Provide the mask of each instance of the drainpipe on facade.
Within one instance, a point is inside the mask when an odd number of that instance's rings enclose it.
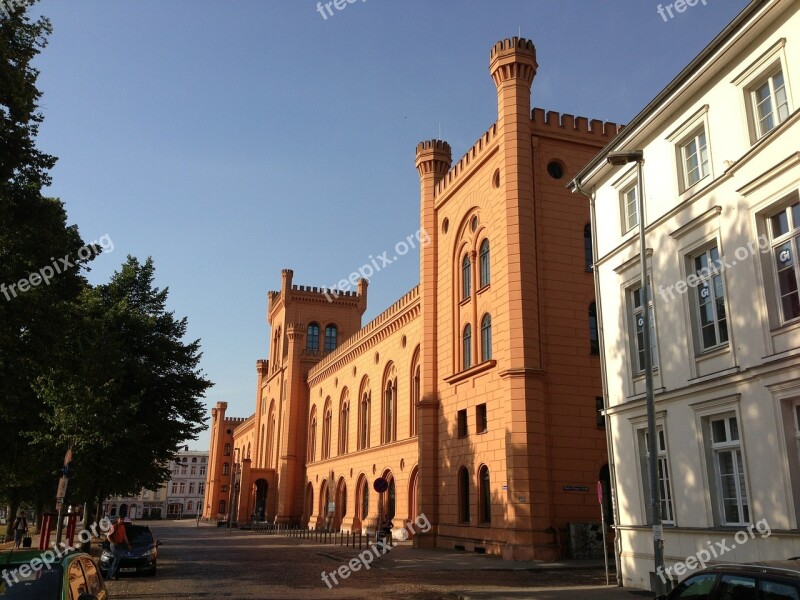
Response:
[[[616,496],[616,475],[610,418],[608,416],[606,424],[606,440],[609,465],[610,487],[615,534],[614,541],[614,555],[617,586],[622,587],[621,566],[621,537],[615,527],[620,523],[618,504]],[[598,338],[601,361],[601,376],[604,412],[609,409],[608,379],[604,358],[603,315],[600,291],[599,281],[594,272],[595,266],[592,264],[595,292],[595,301],[597,312]],[[573,192],[577,192],[589,199],[590,205],[590,214],[592,250],[593,263],[598,255],[596,225],[596,209],[594,192],[588,192],[582,188],[577,180],[571,181]]]

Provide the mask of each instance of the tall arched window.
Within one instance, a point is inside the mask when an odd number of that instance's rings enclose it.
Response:
[[[226,476],[229,475],[230,471],[230,467],[229,463],[225,462],[224,464],[223,462],[222,475]]]
[[[483,316],[481,323],[481,361],[487,361],[492,359],[492,340],[491,317],[488,313]]]
[[[370,400],[369,393],[365,391],[362,396],[359,408],[359,449],[365,449],[369,447],[370,414]]]
[[[268,419],[266,443],[266,450],[265,448],[266,457],[264,463],[267,468],[273,467],[272,458],[274,456],[273,447],[275,431],[275,425],[276,421],[274,407],[271,405],[269,412]]]
[[[309,430],[308,451],[308,462],[310,463],[315,461],[316,439],[317,422],[316,413],[316,408],[312,412]]]
[[[468,369],[472,366],[471,347],[471,325],[467,324],[464,328],[462,338],[462,347],[463,369]]]
[[[396,429],[395,424],[397,408],[397,386],[396,369],[391,363],[387,368],[384,383],[382,420],[382,443],[389,443],[396,440]]]
[[[480,288],[490,284],[490,254],[489,241],[488,239],[484,239],[480,246],[479,255],[480,277]]]
[[[409,422],[410,426],[409,435],[412,437],[417,435],[417,405],[420,401],[421,379],[421,372],[419,362],[419,346],[415,351],[412,361],[411,375],[412,373],[410,405],[410,417]]]
[[[262,422],[260,433],[260,450],[258,458],[260,466],[264,467],[265,457],[265,447],[266,449],[265,443],[266,439],[265,438],[265,426]]]
[[[594,302],[590,304],[589,311],[589,323],[590,345],[590,350],[591,354],[599,354],[599,341],[597,317],[596,305]]]
[[[458,475],[458,490],[459,512],[459,523],[469,523],[470,519],[470,490],[469,473],[465,466],[460,468]]]
[[[323,421],[322,440],[322,459],[326,459],[330,457],[331,440],[332,412],[330,404],[330,398],[328,398],[325,405]]]
[[[336,325],[330,324],[325,327],[325,353],[331,352],[336,349],[337,345],[337,330]]]
[[[307,342],[306,349],[310,352],[317,352],[319,349],[319,344],[320,328],[318,324],[313,322],[308,325],[307,332]]]
[[[462,261],[462,299],[466,299],[470,297],[471,293],[471,262],[469,254],[465,254]]]
[[[367,483],[366,479],[362,482],[361,495],[361,516],[362,521],[368,517],[369,513],[369,486]]]
[[[481,523],[491,523],[491,495],[490,476],[488,467],[485,465],[481,467],[479,474],[479,484],[480,488],[479,499],[480,502],[479,513]]]
[[[587,224],[584,228],[584,238],[585,260],[585,271],[592,271],[593,267],[593,253],[592,244],[591,229],[591,225]]]
[[[339,426],[339,446],[338,451],[340,455],[348,453],[349,437],[349,401],[347,392],[347,388],[345,388],[342,394],[342,398],[340,403]]]

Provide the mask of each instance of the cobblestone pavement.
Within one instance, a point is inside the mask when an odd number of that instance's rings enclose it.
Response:
[[[369,570],[362,563],[343,580],[337,570],[358,556],[359,550],[301,539],[205,526],[196,527],[194,522],[149,522],[161,541],[158,570],[156,577],[122,576],[119,581],[107,582],[112,599],[149,600],[173,598],[293,599],[326,598],[336,599],[385,598],[408,598],[418,600],[482,600],[561,599],[636,600],[638,594],[612,586],[606,588],[603,568],[595,562],[541,565],[503,561],[494,557],[452,552],[414,549],[407,545],[401,545],[371,562]],[[322,580],[324,571],[330,587]]]

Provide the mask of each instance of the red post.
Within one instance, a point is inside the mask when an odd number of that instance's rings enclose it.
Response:
[[[38,548],[40,550],[46,550],[49,546],[51,530],[53,524],[53,520],[56,515],[52,513],[44,513],[42,516],[42,523],[40,531],[40,536]]]
[[[67,515],[68,521],[66,531],[66,542],[68,546],[72,547],[74,544],[74,540],[76,528],[78,517],[78,513],[71,513]]]

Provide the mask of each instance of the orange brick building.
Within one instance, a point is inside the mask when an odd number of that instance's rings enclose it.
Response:
[[[366,326],[360,325],[367,301],[367,282],[361,279],[356,292],[338,292],[294,285],[292,270],[283,270],[281,290],[269,293],[270,359],[259,361],[255,414],[242,422],[228,419],[224,402],[212,410],[211,468],[205,518],[230,515],[240,522],[256,519],[346,530],[375,530],[380,512],[392,515],[396,529],[424,513],[433,527],[415,536],[417,546],[487,551],[512,559],[552,559],[566,554],[568,523],[599,521],[595,483],[602,478],[608,491],[605,435],[596,405],[602,394],[595,314],[588,207],[564,187],[572,175],[618,132],[617,125],[530,108],[531,85],[537,69],[534,45],[528,40],[515,38],[497,43],[490,52],[490,72],[498,92],[498,120],[454,166],[448,143],[437,139],[418,144],[415,162],[421,184],[421,230],[428,235],[420,249],[420,284]],[[389,481],[389,490],[380,496],[371,487],[378,476]]]

